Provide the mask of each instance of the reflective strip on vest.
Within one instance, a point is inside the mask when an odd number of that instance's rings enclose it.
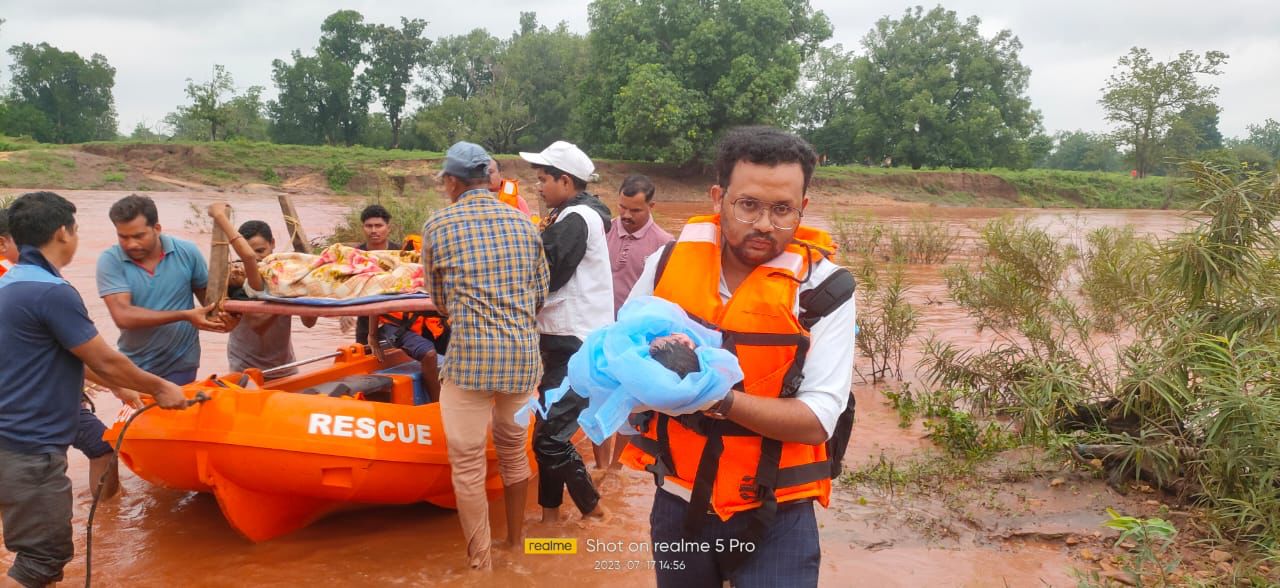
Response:
[[[690,223],[683,228],[678,239],[679,242],[685,242],[718,243],[719,231],[719,227],[712,223]]]
[[[504,179],[500,187],[498,194],[498,198],[504,203],[514,208],[519,208],[518,202],[517,198],[519,194],[518,184],[514,180]]]
[[[773,259],[762,264],[762,266],[789,271],[795,277],[800,278],[806,269],[806,262],[804,256],[791,251],[785,251]]]

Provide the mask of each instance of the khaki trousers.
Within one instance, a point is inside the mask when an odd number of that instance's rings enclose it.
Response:
[[[532,391],[519,394],[461,389],[450,382],[443,382],[441,389],[440,405],[459,517],[467,547],[469,566],[474,569],[488,569],[491,565],[491,536],[488,512],[489,508],[485,487],[487,468],[485,452],[491,426],[503,486],[507,486],[528,480],[531,476],[526,448],[528,429],[514,421],[514,413],[530,399]]]

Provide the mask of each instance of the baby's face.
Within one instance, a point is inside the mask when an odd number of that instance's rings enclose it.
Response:
[[[670,335],[659,337],[652,341],[650,347],[651,352],[660,346],[670,342],[675,342],[685,346],[691,349],[695,349],[695,345],[692,339],[688,336],[682,333],[675,333]]]

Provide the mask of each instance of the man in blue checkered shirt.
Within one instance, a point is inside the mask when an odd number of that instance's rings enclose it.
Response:
[[[448,150],[441,175],[444,189],[452,203],[432,216],[423,227],[423,257],[428,287],[438,309],[448,317],[453,330],[448,359],[442,374],[440,405],[460,520],[466,541],[471,569],[491,570],[488,506],[485,490],[487,429],[491,427],[504,487],[508,543],[513,547],[523,544],[524,506],[531,472],[526,453],[527,429],[514,421],[514,413],[529,400],[542,374],[536,316],[547,295],[549,273],[538,229],[516,209],[501,202],[488,189],[489,155],[478,145],[461,141]]]

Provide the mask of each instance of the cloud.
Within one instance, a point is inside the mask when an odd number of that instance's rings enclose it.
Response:
[[[963,18],[977,15],[983,22],[981,29],[986,35],[1007,27],[1023,42],[1022,62],[1033,70],[1028,91],[1034,106],[1042,112],[1047,130],[1105,130],[1107,126],[1097,101],[1117,59],[1135,45],[1148,48],[1157,59],[1166,60],[1183,51],[1223,50],[1231,56],[1222,76],[1203,79],[1220,87],[1218,103],[1223,110],[1219,127],[1225,136],[1243,135],[1246,125],[1280,117],[1274,96],[1280,93],[1280,81],[1272,74],[1280,60],[1280,11],[1275,11],[1273,2],[1262,0],[1224,0],[1209,5],[1197,0],[1152,1],[1078,0],[1074,2],[1040,2],[953,0],[943,5]],[[866,3],[851,3],[838,0],[814,0],[813,5],[827,13],[836,29],[832,40],[856,51],[861,49],[861,39],[881,17],[899,18],[907,8],[921,2],[882,2],[869,9]]]

